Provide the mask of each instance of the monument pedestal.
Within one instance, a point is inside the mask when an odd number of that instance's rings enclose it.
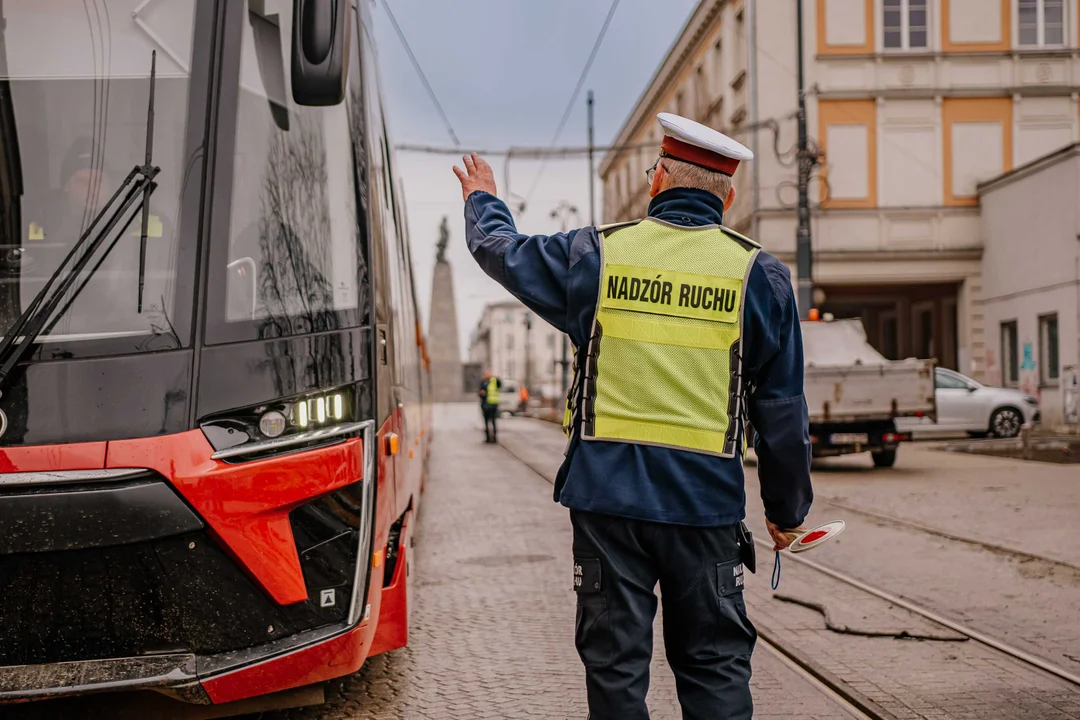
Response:
[[[434,402],[455,402],[472,400],[474,396],[464,386],[463,364],[461,360],[452,271],[449,261],[441,260],[436,263],[433,276],[429,322],[429,344]]]

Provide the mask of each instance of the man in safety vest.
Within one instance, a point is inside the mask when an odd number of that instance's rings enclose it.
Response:
[[[488,369],[484,374],[478,394],[480,399],[482,413],[485,424],[485,443],[497,443],[497,420],[499,408],[501,381]]]
[[[751,718],[750,657],[757,637],[743,603],[743,563],[752,563],[753,542],[746,531],[743,462],[747,421],[753,424],[766,526],[777,547],[786,547],[802,524],[812,501],[807,407],[803,396],[803,348],[789,270],[754,242],[722,226],[723,213],[733,202],[732,176],[740,161],[752,159],[750,151],[730,138],[690,120],[662,112],[658,117],[665,134],[657,162],[647,173],[652,199],[646,219],[546,236],[520,235],[506,205],[498,198],[491,168],[475,154],[464,158],[466,170],[455,169],[463,190],[468,246],[480,266],[537,314],[570,336],[575,348],[575,372],[565,414],[569,446],[554,489],[555,499],[569,508],[574,532],[573,584],[577,594],[576,646],[584,664],[591,719],[647,719],[646,705],[657,582],[661,588],[666,654],[675,676],[684,719]]]

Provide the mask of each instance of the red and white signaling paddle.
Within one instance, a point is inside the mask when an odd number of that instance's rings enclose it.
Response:
[[[838,536],[846,528],[843,520],[836,520],[818,526],[801,534],[788,546],[787,550],[794,554],[805,552],[818,546]],[[772,582],[772,589],[776,590],[779,584],[780,576],[780,551],[776,552]]]

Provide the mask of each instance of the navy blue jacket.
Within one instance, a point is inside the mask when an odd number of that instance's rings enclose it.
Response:
[[[789,273],[785,265],[761,251],[750,273],[742,332],[744,373],[755,389],[749,400],[749,417],[757,433],[755,444],[762,497],[768,519],[782,528],[794,528],[803,523],[812,501],[808,415],[803,390],[803,352],[801,331]],[[575,434],[555,484],[555,500],[572,509],[679,525],[716,526],[736,523],[746,515],[742,458],[724,459],[698,453],[628,443],[583,441]],[[470,252],[485,272],[555,328],[567,334],[578,349],[587,346],[596,307],[601,270],[598,234],[593,227],[547,236],[529,236],[518,233],[507,205],[489,193],[472,192],[465,205],[466,235]],[[723,204],[715,195],[701,190],[677,188],[658,194],[649,206],[649,216],[683,226],[721,224]]]

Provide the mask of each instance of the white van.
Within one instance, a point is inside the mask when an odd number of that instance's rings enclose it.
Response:
[[[499,411],[501,415],[519,415],[522,411],[520,399],[520,385],[516,380],[502,379],[499,391]]]

